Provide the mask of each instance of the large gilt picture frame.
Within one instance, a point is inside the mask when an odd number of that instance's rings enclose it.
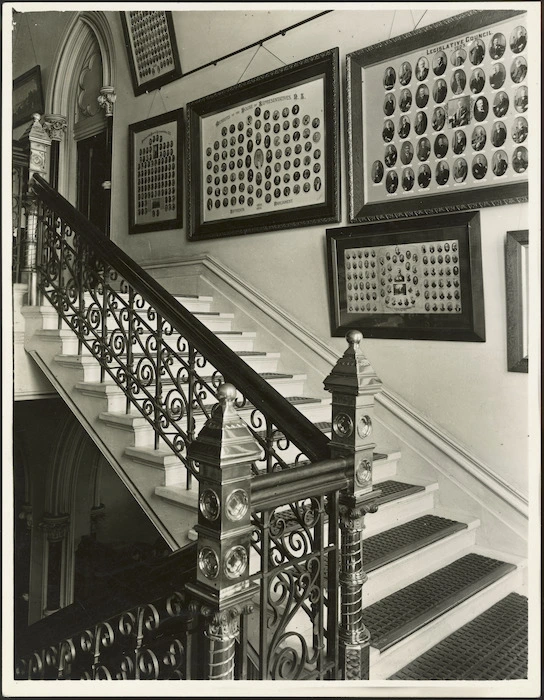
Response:
[[[206,239],[329,223],[339,221],[339,53],[335,48],[265,74],[190,103],[187,107],[187,170],[188,240]]]
[[[365,337],[485,342],[485,324],[479,212],[460,212],[438,216],[420,217],[410,220],[395,220],[327,230],[327,248],[332,336],[342,336],[352,329],[360,330]]]
[[[182,73],[176,37],[173,23],[172,12],[161,10],[120,11],[134,94],[137,96],[156,89],[181,77]]]
[[[182,208],[183,191],[182,182],[183,135],[183,111],[181,108],[129,125],[129,234],[183,228]]]
[[[350,222],[360,222],[478,208],[528,200],[528,132],[527,41],[526,12],[517,10],[473,10],[347,55],[347,120],[349,199]]]

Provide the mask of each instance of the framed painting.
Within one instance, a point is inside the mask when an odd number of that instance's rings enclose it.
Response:
[[[146,11],[121,11],[121,17],[125,42],[133,86],[134,94],[139,95],[156,89],[182,76],[181,66],[171,12],[162,10]]]
[[[182,228],[182,199],[183,109],[178,109],[140,122],[129,125],[129,234],[178,228]]]
[[[480,212],[461,212],[444,216],[419,217],[412,220],[397,220],[326,230],[332,336],[343,336],[350,329],[360,330],[365,337],[461,341],[485,341],[485,320],[481,257]]]
[[[507,231],[505,250],[507,343],[507,361],[508,371],[515,372],[528,372],[528,328],[529,324],[528,309],[528,260],[529,234],[528,230]]]
[[[339,81],[338,52],[335,48],[276,70],[187,104],[187,171],[188,239],[199,240],[335,222],[339,221]]]
[[[38,113],[43,116],[44,108],[44,104],[41,79],[41,73],[40,66],[36,65],[13,81],[13,127],[17,127],[26,122],[30,121],[34,113]]]
[[[478,208],[527,200],[529,139],[528,128],[527,40],[526,13],[518,10],[473,10],[347,55],[349,216],[351,223]]]

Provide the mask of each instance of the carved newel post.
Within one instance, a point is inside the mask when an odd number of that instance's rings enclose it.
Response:
[[[216,393],[219,403],[193,443],[189,446],[188,457],[198,463],[200,471],[198,523],[195,528],[198,534],[197,575],[196,585],[187,585],[194,597],[193,609],[204,616],[209,680],[234,680],[235,639],[239,632],[240,616],[250,611],[250,601],[257,587],[249,582],[249,567],[251,524],[250,490],[252,475],[251,465],[259,457],[261,450],[245,423],[238,415],[234,406],[237,391],[231,384],[223,384]]]
[[[49,175],[49,159],[51,140],[40,123],[40,115],[36,113],[33,117],[33,121],[21,139],[27,152],[29,168],[28,174],[29,180],[29,187],[25,199],[26,221],[26,233],[25,233],[22,275],[22,281],[28,284],[28,305],[33,306],[37,304],[38,300],[37,284],[38,204],[37,199],[31,189],[33,176],[36,172],[47,180]]]
[[[363,607],[362,588],[367,578],[363,568],[363,534],[365,514],[378,510],[375,501],[380,492],[372,486],[373,452],[375,445],[371,440],[374,416],[374,397],[381,389],[382,383],[359,348],[363,336],[359,331],[351,330],[346,336],[349,346],[324,382],[325,388],[332,393],[332,427],[331,458],[353,455],[353,471],[350,475],[352,486],[340,494],[340,505],[341,562],[340,570],[341,617],[339,635],[340,657],[340,677],[345,680],[369,679],[369,633],[363,623]]]

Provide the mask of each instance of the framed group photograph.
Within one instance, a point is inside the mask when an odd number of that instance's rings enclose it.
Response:
[[[13,81],[13,128],[31,120],[34,113],[44,114],[44,101],[43,97],[40,66],[36,65]]]
[[[183,124],[183,110],[179,109],[129,125],[129,234],[178,228],[182,228],[182,192]]]
[[[182,72],[171,11],[158,10],[148,11],[139,11],[121,11],[121,18],[134,92],[136,96],[156,89],[181,77]]]
[[[334,48],[187,104],[187,188],[189,241],[336,222],[339,218],[339,82],[338,49]]]
[[[460,341],[485,341],[485,321],[481,255],[480,212],[460,212],[455,214],[420,217],[410,220],[395,220],[327,230],[327,248],[331,321],[331,335],[344,336],[349,329],[360,330],[365,337]]]
[[[478,208],[527,200],[529,139],[528,127],[527,42],[526,12],[517,10],[473,10],[347,55],[349,206],[349,216],[351,223]]]

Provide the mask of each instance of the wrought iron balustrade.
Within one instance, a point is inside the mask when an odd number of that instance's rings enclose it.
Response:
[[[40,201],[38,266],[38,288],[59,314],[59,329],[70,328],[77,338],[77,353],[91,353],[100,365],[100,381],[113,380],[126,394],[126,413],[137,411],[148,420],[154,431],[156,449],[167,446],[187,467],[189,488],[191,475],[198,476],[198,470],[193,461],[187,458],[187,447],[194,439],[197,419],[207,420],[219,385],[225,381],[233,382],[238,391],[236,406],[249,409],[251,430],[262,451],[255,470],[268,472],[287,468],[293,464],[325,458],[328,454],[328,438],[234,352],[112,242],[104,236],[39,176],[34,176],[33,189]],[[298,456],[287,461],[284,457],[292,443],[298,448]]]
[[[368,679],[369,635],[363,623],[362,586],[365,581],[362,533],[365,515],[375,511],[379,490],[372,487],[374,445],[371,441],[374,399],[382,384],[359,348],[361,333],[349,331],[348,348],[324,383],[332,395],[332,441],[317,428],[123,252],[96,229],[37,175],[33,187],[41,203],[38,260],[38,289],[59,313],[59,329],[70,328],[77,354],[88,353],[98,361],[100,381],[113,380],[126,394],[126,412],[139,411],[153,427],[156,447],[169,446],[199,481],[195,577],[155,603],[139,605],[22,658],[17,666],[17,678],[161,679],[166,678],[293,680]],[[282,455],[293,443],[299,452],[293,470]],[[250,411],[249,423],[244,422],[236,411],[243,407]],[[197,417],[206,421],[197,436]]]
[[[190,665],[192,637],[191,622],[185,595],[181,592],[174,591],[155,601],[133,607],[105,620],[101,620],[60,641],[18,658],[15,668],[15,680],[183,680],[191,677]]]

